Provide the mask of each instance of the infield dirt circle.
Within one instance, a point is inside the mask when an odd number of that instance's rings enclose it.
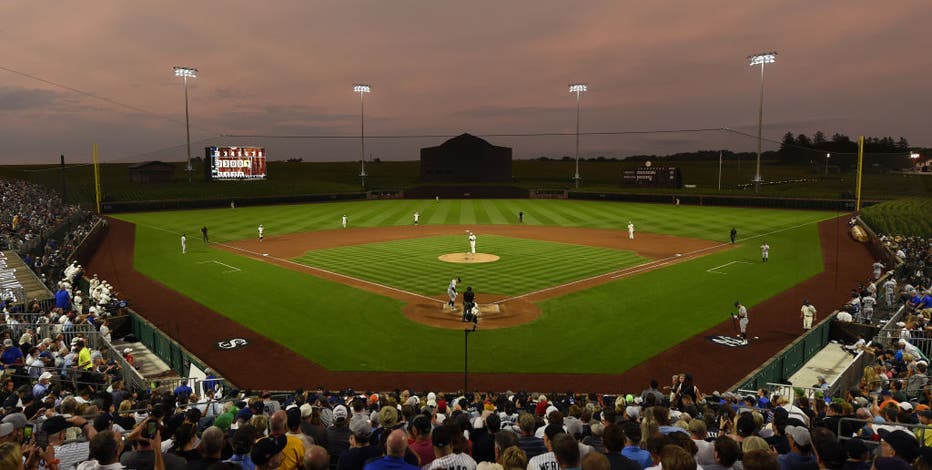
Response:
[[[482,253],[450,253],[438,256],[438,259],[445,262],[456,263],[485,263],[497,261],[501,258],[497,255]]]

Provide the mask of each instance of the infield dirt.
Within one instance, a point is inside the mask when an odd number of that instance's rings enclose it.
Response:
[[[108,217],[109,230],[91,260],[80,260],[91,270],[112,283],[133,308],[230,381],[243,388],[292,390],[299,387],[309,388],[390,390],[404,387],[418,390],[457,390],[462,388],[462,373],[335,372],[325,369],[281,345],[238,324],[218,313],[179,294],[135,271],[132,264],[135,225]],[[800,335],[798,304],[804,296],[825,312],[844,302],[851,287],[864,280],[872,260],[867,248],[847,237],[847,215],[818,224],[825,268],[823,272],[755,306],[752,333],[762,339],[742,349],[726,348],[707,341],[707,335],[733,335],[730,319],[719,324],[621,374],[588,375],[576,374],[470,374],[470,387],[479,390],[512,390],[613,392],[641,390],[653,377],[665,383],[673,373],[692,372],[702,390],[726,389]],[[330,241],[317,232],[295,245],[299,235],[276,237],[263,243],[263,250],[285,259],[301,255],[305,250],[370,242],[375,231],[354,229],[336,232]],[[566,229],[548,234],[539,227],[501,226],[495,233],[511,236],[578,243],[579,229]],[[378,241],[448,233],[449,226],[392,227],[379,235]],[[619,230],[587,230],[592,235],[586,244],[626,249],[633,247]],[[654,248],[633,251],[658,261],[682,252],[687,259],[690,248],[675,248],[659,243]],[[226,351],[215,348],[216,342],[234,337],[248,337],[250,346]],[[694,250],[713,249],[711,242],[695,240]],[[429,302],[435,315],[440,312],[441,294],[436,303]],[[649,239],[652,235],[638,233],[636,242]],[[252,240],[247,240],[242,247],[253,251]],[[678,238],[655,235],[659,241]],[[532,295],[520,300],[530,303],[536,298]],[[620,327],[619,340],[627,333]],[[671,290],[671,302],[679,294]],[[451,233],[462,233],[462,229],[454,228]],[[593,354],[598,354],[597,345],[593,345]],[[545,292],[548,297],[557,293]]]

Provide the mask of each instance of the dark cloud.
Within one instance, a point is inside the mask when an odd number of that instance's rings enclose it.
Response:
[[[7,111],[31,110],[36,109],[43,108],[56,101],[61,96],[57,93],[46,90],[8,87],[0,87],[0,110]]]

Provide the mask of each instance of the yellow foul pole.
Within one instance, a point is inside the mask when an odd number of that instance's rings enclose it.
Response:
[[[96,209],[99,216],[101,213],[101,199],[100,182],[99,169],[98,152],[98,148],[97,144],[93,144],[93,161],[94,167],[95,187]]]
[[[859,212],[861,207],[861,189],[862,183],[863,161],[864,136],[859,136],[858,141],[858,162],[857,167],[856,190],[856,212]]]

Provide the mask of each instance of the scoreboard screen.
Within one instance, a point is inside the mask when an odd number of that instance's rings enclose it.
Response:
[[[258,147],[223,147],[214,146],[205,148],[207,163],[208,179],[213,180],[263,180],[266,176],[266,152],[264,148]]]
[[[627,170],[623,171],[622,184],[626,186],[641,186],[656,187],[677,188],[682,188],[682,179],[679,167],[664,167],[642,166],[632,170]]]

